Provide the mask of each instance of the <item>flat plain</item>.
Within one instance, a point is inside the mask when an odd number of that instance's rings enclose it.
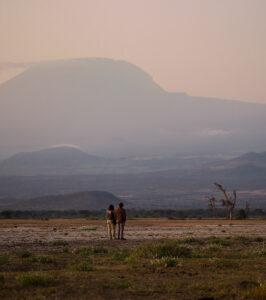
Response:
[[[155,299],[266,299],[266,220],[223,220],[219,219],[199,220],[171,220],[163,219],[132,219],[127,221],[125,241],[107,239],[105,220],[69,219],[29,220],[0,220],[0,299]]]

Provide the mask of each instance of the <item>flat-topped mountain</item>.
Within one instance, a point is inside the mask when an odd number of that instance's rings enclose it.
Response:
[[[217,153],[259,151],[266,148],[266,105],[224,100],[194,97],[181,93],[169,93],[156,84],[150,75],[130,63],[100,58],[89,58],[50,62],[37,64],[16,77],[0,85],[0,129],[1,151],[2,155],[7,155],[31,148],[39,148],[43,145],[68,144],[80,145],[85,150],[105,156],[114,155],[134,155],[186,153]]]

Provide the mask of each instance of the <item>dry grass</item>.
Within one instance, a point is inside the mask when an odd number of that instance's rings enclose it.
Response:
[[[36,242],[15,244],[11,247],[6,244],[0,245],[1,258],[0,271],[0,299],[144,299],[266,299],[266,264],[265,255],[258,255],[265,252],[264,244],[266,239],[260,236],[247,237],[243,235],[236,237],[192,237],[146,241],[141,240],[113,241],[104,240],[100,241]],[[150,220],[145,222],[154,222]]]

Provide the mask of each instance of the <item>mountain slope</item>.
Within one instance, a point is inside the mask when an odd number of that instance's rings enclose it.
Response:
[[[108,192],[102,191],[91,191],[87,192],[83,192],[61,195],[48,196],[30,199],[28,200],[20,200],[15,202],[13,198],[10,202],[7,199],[6,204],[3,198],[1,202],[0,208],[7,210],[7,209],[24,210],[90,210],[92,211],[101,209],[105,209],[111,204],[115,205],[119,202],[119,198]]]
[[[27,149],[39,148],[44,145],[65,144],[73,144],[102,155],[122,155],[188,153],[211,153],[259,151],[266,148],[265,134],[266,130],[266,105],[223,100],[194,97],[179,93],[168,93],[158,86],[147,73],[129,63],[107,59],[81,59],[43,63],[30,68],[23,73],[5,83],[0,86],[0,99],[1,103],[0,118],[0,128],[1,150],[3,154],[13,153]]]
[[[0,163],[0,174],[8,176],[9,175],[28,175],[53,175],[76,174],[84,172],[90,173],[96,168],[101,168],[106,160],[100,157],[90,155],[74,147],[61,146],[59,147],[54,147],[32,152],[25,152],[14,155]]]

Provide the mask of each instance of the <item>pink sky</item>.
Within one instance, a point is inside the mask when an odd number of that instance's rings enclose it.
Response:
[[[8,63],[20,63],[67,58],[88,57],[107,57],[126,60],[139,66],[151,74],[162,87],[170,91],[184,91],[192,95],[220,97],[266,103],[266,0],[261,0],[0,0],[0,82],[18,72]]]

